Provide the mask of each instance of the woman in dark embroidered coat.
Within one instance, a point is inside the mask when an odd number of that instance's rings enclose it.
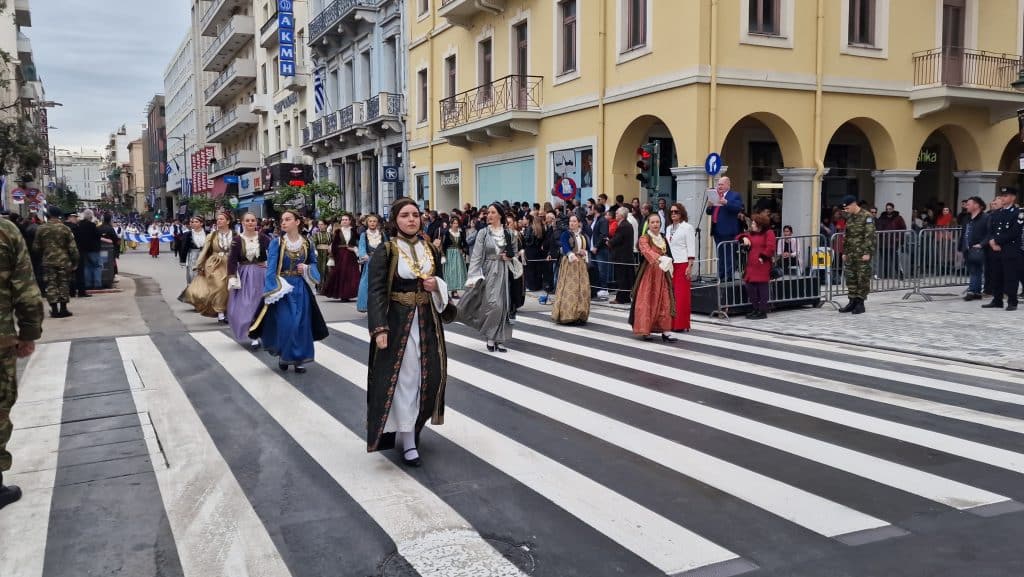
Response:
[[[420,238],[420,212],[415,201],[401,197],[391,206],[389,226],[392,240],[382,244],[369,261],[368,325],[371,335],[367,389],[367,452],[400,447],[405,465],[417,467],[422,463],[417,448],[421,431],[429,419],[434,426],[443,424],[447,360],[442,322],[454,321],[456,311],[448,302],[449,294],[443,276],[440,251],[431,243]]]
[[[336,299],[346,302],[357,298],[360,279],[360,273],[357,255],[359,235],[353,224],[352,217],[346,214],[341,216],[338,226],[334,228],[331,252],[334,263],[334,267],[327,278],[322,288],[323,295],[332,299]]]

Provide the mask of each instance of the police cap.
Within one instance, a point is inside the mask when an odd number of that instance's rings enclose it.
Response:
[[[1001,187],[998,196],[1002,196],[1006,195],[1011,196],[1015,196],[1018,194],[1016,188],[1012,187]]]

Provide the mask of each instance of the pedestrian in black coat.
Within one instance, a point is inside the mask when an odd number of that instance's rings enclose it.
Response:
[[[634,232],[633,227],[629,222],[626,217],[630,211],[624,207],[617,212],[616,217],[618,224],[616,231],[609,241],[610,255],[614,265],[614,276],[617,293],[614,301],[619,304],[628,304],[633,286],[635,274],[633,254],[634,249],[633,244]]]

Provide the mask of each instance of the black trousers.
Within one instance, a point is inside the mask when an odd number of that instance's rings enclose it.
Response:
[[[984,278],[983,291],[986,294],[994,294],[995,286],[994,282],[995,270],[999,265],[998,253],[994,252],[986,246],[985,251],[985,260],[983,278]]]
[[[995,253],[997,262],[993,269],[993,279],[992,293],[994,302],[1002,302],[1005,296],[1006,304],[1013,305],[1018,304],[1018,285],[1021,272],[1021,262],[1024,256],[1018,246],[1008,246]]]
[[[70,288],[70,294],[73,296],[78,296],[84,294],[86,291],[85,274],[85,266],[86,262],[84,253],[80,253],[77,269],[74,272]]]
[[[625,304],[631,302],[631,293],[635,278],[635,267],[631,264],[615,264],[615,281],[617,292],[615,299],[616,303]]]

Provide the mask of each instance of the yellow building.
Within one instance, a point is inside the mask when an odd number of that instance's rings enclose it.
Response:
[[[709,152],[720,152],[734,187],[750,206],[763,199],[780,203],[784,220],[800,233],[817,232],[818,215],[849,193],[879,205],[892,201],[907,218],[912,208],[935,207],[977,194],[990,199],[998,185],[1022,182],[1018,160],[1022,149],[1015,117],[1024,97],[1010,86],[1020,72],[1024,2],[1017,0],[549,0],[408,0],[409,39],[408,69],[411,192],[438,210],[499,199],[545,201],[558,177],[569,176],[583,194],[648,198],[635,176],[638,146],[657,139],[662,155],[659,195],[685,202],[691,213],[702,210],[708,181],[703,166]]]

